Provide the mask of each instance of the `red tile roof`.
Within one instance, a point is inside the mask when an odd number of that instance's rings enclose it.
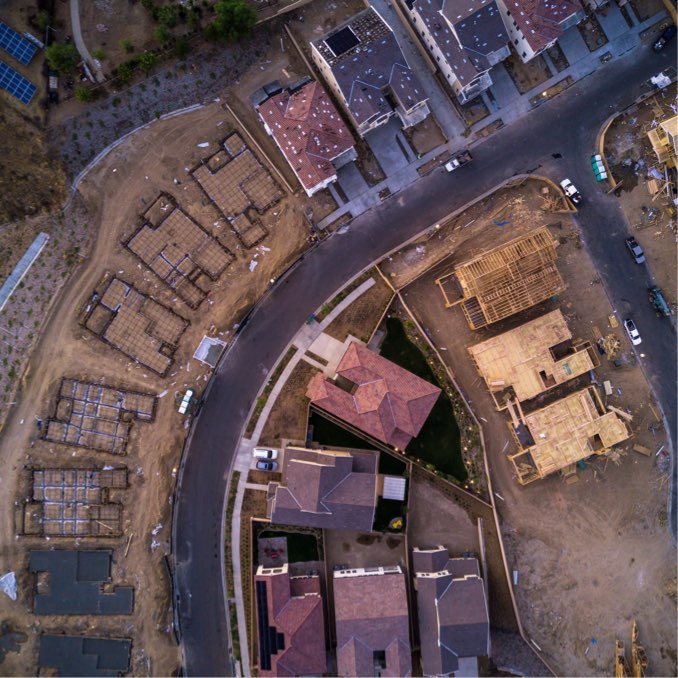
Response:
[[[317,81],[313,81],[291,94],[286,90],[270,98],[258,107],[258,111],[284,155],[305,189],[309,190],[337,174],[331,161],[355,145],[353,137],[327,94]]]
[[[254,580],[266,583],[267,593],[268,623],[279,634],[284,634],[284,649],[271,655],[271,670],[259,669],[259,676],[279,676],[322,675],[327,670],[326,661],[323,608],[320,593],[320,582],[318,576],[302,580],[290,579],[288,568],[277,568],[275,573],[257,574]]]
[[[417,436],[442,390],[357,343],[352,342],[337,367],[337,375],[356,386],[350,393],[318,373],[309,383],[306,394],[317,408],[324,410],[376,439],[399,449],[405,449],[413,437]]]
[[[559,38],[563,33],[561,23],[575,13],[582,10],[582,6],[579,0],[504,0],[505,4],[527,41],[535,52],[539,51],[555,39]]]

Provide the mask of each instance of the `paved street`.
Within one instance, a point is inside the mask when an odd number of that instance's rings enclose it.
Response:
[[[670,51],[657,55],[648,48],[642,48],[618,59],[475,148],[475,162],[452,176],[439,169],[372,211],[354,220],[345,235],[335,234],[313,251],[266,296],[226,355],[213,378],[187,448],[175,520],[175,541],[177,605],[185,655],[185,667],[188,675],[229,675],[231,668],[228,658],[228,629],[224,611],[221,571],[223,536],[221,518],[228,473],[249,410],[270,368],[306,317],[350,277],[397,245],[512,175],[530,171],[552,174],[555,180],[568,173],[587,199],[579,218],[589,250],[598,263],[609,294],[622,314],[631,309],[644,338],[643,366],[664,407],[675,440],[676,413],[675,335],[671,327],[653,316],[647,302],[642,268],[630,273],[623,243],[624,221],[614,199],[607,197],[595,183],[588,163],[598,128],[613,111],[625,107],[639,95],[643,81],[673,63]],[[562,153],[563,160],[553,160],[551,153]]]

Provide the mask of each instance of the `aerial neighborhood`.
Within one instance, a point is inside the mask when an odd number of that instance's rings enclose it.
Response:
[[[5,142],[0,177],[0,674],[11,676],[676,676],[676,478],[678,127],[676,7],[672,0],[137,0],[9,0],[0,7],[0,94]]]

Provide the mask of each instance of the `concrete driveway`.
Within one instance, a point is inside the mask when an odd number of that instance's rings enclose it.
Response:
[[[417,155],[411,148],[403,133],[400,121],[397,117],[393,117],[387,123],[368,133],[365,138],[387,177],[410,164],[417,159]]]

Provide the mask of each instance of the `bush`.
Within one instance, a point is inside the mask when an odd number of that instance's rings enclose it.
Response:
[[[176,26],[179,17],[178,12],[178,8],[174,5],[168,5],[158,8],[154,13],[154,18],[160,25],[168,28],[172,28]]]
[[[106,59],[106,55],[103,49],[98,48],[92,51],[92,56],[96,59],[100,61],[102,61]]]
[[[139,56],[138,61],[139,66],[143,70],[146,75],[150,72],[157,63],[157,55],[153,52],[145,52]]]
[[[186,58],[190,52],[190,43],[186,38],[182,36],[176,40],[174,47],[174,51],[176,56],[181,60]]]
[[[247,37],[251,34],[257,19],[256,11],[248,4],[247,0],[219,0],[214,7],[216,19],[205,28],[205,35],[208,40],[215,42],[236,42]]]
[[[119,65],[115,71],[115,77],[118,83],[123,84],[127,84],[132,80],[134,73],[134,69],[136,65],[136,60],[129,60],[131,61],[124,62]]]
[[[171,33],[166,26],[161,25],[154,28],[154,37],[157,42],[163,47],[172,41],[173,37]]]
[[[92,90],[87,87],[82,85],[78,85],[75,89],[75,96],[78,101],[87,103],[93,101],[94,97]]]
[[[74,45],[72,44],[64,44],[55,42],[49,47],[45,51],[46,56],[49,66],[62,76],[68,76],[74,71],[80,61],[80,57]]]
[[[125,38],[121,40],[120,40],[119,44],[120,48],[124,50],[128,54],[134,51],[134,46],[130,40],[126,38]]]

